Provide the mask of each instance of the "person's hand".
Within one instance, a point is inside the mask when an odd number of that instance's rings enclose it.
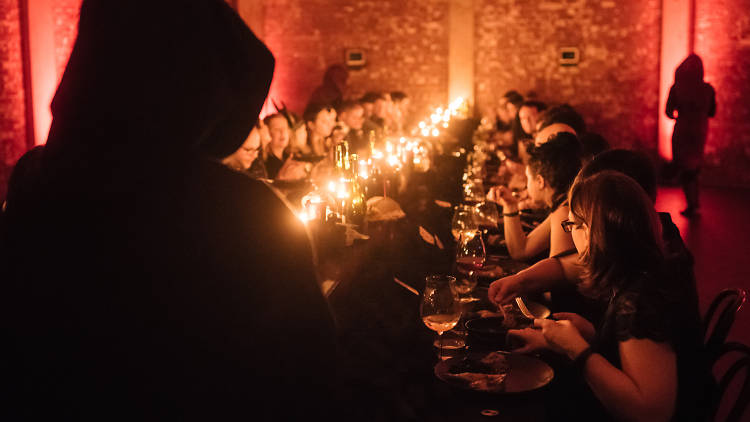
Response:
[[[547,319],[534,319],[534,326],[540,328],[545,339],[548,344],[550,349],[558,353],[567,355],[570,359],[574,359],[584,350],[590,345],[581,335],[577,329],[570,320],[561,320],[559,321]]]
[[[505,186],[500,185],[498,186],[493,186],[489,191],[487,195],[487,199],[493,202],[499,203],[503,208],[503,212],[507,213],[510,212],[514,212],[518,211],[518,199],[509,188]]]
[[[582,337],[588,341],[592,341],[595,336],[596,331],[594,325],[590,321],[575,313],[562,312],[558,313],[555,313],[550,316],[556,320],[567,320],[571,322],[576,328],[582,336]]]
[[[541,330],[529,327],[518,330],[508,330],[507,336],[507,340],[519,340],[523,345],[512,350],[514,352],[527,354],[536,352],[545,349],[549,349],[549,346]]]
[[[306,170],[306,163],[298,161],[293,160],[290,156],[284,163],[278,173],[276,177],[277,180],[292,181],[300,180],[306,178],[308,174]]]
[[[517,296],[525,292],[524,291],[522,280],[518,275],[512,275],[493,281],[488,290],[488,298],[494,305],[498,306],[510,302]]]

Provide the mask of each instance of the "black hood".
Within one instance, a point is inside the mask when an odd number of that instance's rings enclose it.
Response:
[[[263,43],[257,39],[238,15],[221,0],[84,0],[81,8],[78,36],[60,84],[52,102],[53,120],[47,144],[47,161],[59,169],[81,170],[92,162],[113,162],[126,156],[130,160],[149,157],[167,165],[172,157],[198,153],[215,158],[227,156],[239,148],[255,123],[269,89],[275,60]]]

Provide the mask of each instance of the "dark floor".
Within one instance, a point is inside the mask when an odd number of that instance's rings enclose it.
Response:
[[[678,213],[685,208],[685,200],[680,189],[675,187],[660,187],[656,204],[656,210],[670,213],[682,236],[695,258],[695,266],[701,310],[704,314],[712,299],[723,289],[729,287],[742,287],[750,292],[750,189],[726,188],[703,188],[701,194],[701,206],[699,218],[687,219]],[[746,303],[739,313],[737,319],[729,336],[729,340],[739,341],[750,346],[750,303]]]

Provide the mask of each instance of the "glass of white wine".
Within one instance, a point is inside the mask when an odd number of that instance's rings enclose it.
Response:
[[[459,299],[451,284],[455,283],[455,277],[447,275],[430,275],[426,277],[426,285],[421,298],[420,309],[420,314],[425,325],[438,333],[439,347],[439,357],[442,361],[442,334],[446,331],[451,330],[458,322],[461,316],[461,308]]]

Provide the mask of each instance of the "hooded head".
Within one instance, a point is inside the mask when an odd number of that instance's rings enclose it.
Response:
[[[695,54],[690,54],[677,68],[675,72],[675,83],[681,85],[697,85],[703,83],[704,71],[703,64],[701,58]]]
[[[130,0],[126,1],[84,0],[81,7],[78,36],[62,79],[52,103],[53,121],[48,140],[48,158],[68,162],[64,166],[80,170],[93,162],[111,162],[124,157],[137,160],[141,157],[167,158],[196,152],[215,158],[222,158],[237,150],[247,137],[258,116],[268,91],[273,72],[274,58],[235,12],[221,0]]]

